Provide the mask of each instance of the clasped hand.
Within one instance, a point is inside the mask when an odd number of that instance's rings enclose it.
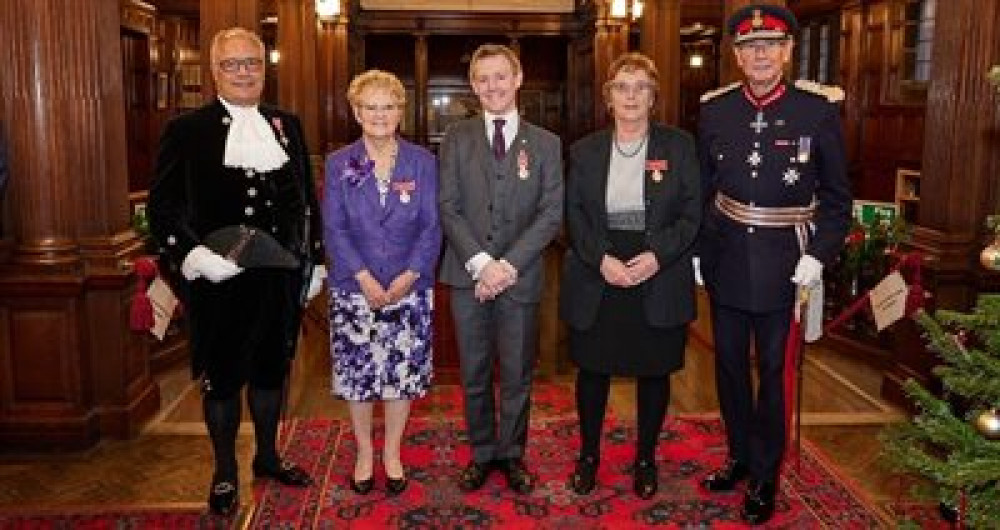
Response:
[[[610,255],[605,255],[601,261],[600,270],[602,275],[606,282],[617,287],[626,288],[638,285],[646,281],[659,271],[659,264],[655,255],[650,251],[645,251],[624,262]]]
[[[386,306],[397,303],[411,291],[413,285],[417,278],[417,274],[408,270],[395,277],[386,289],[366,270],[362,270],[357,277],[363,295],[372,309],[380,309]]]
[[[502,260],[492,260],[484,266],[479,275],[477,283],[475,287],[475,297],[479,302],[483,302],[494,299],[511,286],[515,284],[517,280],[517,271],[508,261]]]

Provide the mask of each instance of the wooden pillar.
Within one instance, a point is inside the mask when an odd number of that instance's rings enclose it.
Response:
[[[660,74],[660,95],[653,113],[654,118],[666,123],[676,125],[679,117],[681,68],[680,59],[680,2],[676,0],[646,0],[640,20],[640,51],[652,59]]]
[[[349,128],[352,122],[350,107],[346,98],[346,93],[350,78],[350,69],[348,45],[348,19],[343,13],[333,20],[322,21],[318,37],[319,45],[318,70],[320,74],[320,91],[319,98],[322,118],[320,125],[320,144],[325,154],[349,142]]]
[[[931,80],[928,87],[922,165],[919,216],[913,234],[914,243],[938,258],[931,265],[934,276],[934,293],[939,307],[965,308],[973,303],[977,280],[984,281],[989,277],[979,264],[978,255],[984,245],[984,220],[986,215],[996,213],[1000,191],[1000,136],[1000,95],[984,78],[988,67],[1000,59],[1000,3],[969,0],[938,2],[932,56]]]
[[[217,32],[231,27],[238,26],[260,34],[260,0],[201,0],[199,15],[199,36],[202,67],[202,91],[206,100],[215,94],[214,85],[209,65],[211,40]]]
[[[415,124],[416,128],[414,140],[421,145],[428,145],[427,121],[428,111],[428,89],[429,77],[428,36],[426,32],[420,32],[415,35],[414,60],[415,69],[414,74],[414,96]]]
[[[730,16],[739,9],[747,5],[756,3],[786,6],[786,0],[724,0],[724,16],[722,22],[722,31],[723,35],[720,47],[720,84],[724,85],[743,78],[741,71],[735,61],[733,50],[733,40],[726,27]]]
[[[278,0],[277,6],[278,20],[277,48],[281,53],[278,65],[278,103],[281,108],[298,115],[302,125],[310,153],[316,154],[320,152],[319,118],[320,114],[317,78],[317,50],[318,46],[317,33],[318,21],[316,16],[314,0]]]
[[[129,300],[134,286],[129,263],[142,244],[130,227],[119,0],[75,2],[0,0],[0,55],[7,72],[0,81],[0,116],[4,116],[2,135],[9,143],[11,238],[0,264],[0,447],[81,447],[93,444],[102,436],[133,436],[158,407],[158,389],[149,377],[148,350],[139,336],[128,329]]]
[[[594,66],[593,77],[593,100],[594,128],[604,127],[610,119],[603,93],[603,84],[607,80],[610,66],[614,59],[628,51],[628,21],[624,19],[615,19],[610,16],[610,1],[606,1],[598,11],[595,26],[593,49]]]

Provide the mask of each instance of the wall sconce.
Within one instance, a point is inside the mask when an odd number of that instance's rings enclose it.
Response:
[[[331,19],[340,14],[341,9],[340,0],[316,0],[316,12],[319,18],[324,19]]]
[[[613,18],[619,18],[617,19],[627,18],[629,14],[629,0],[612,0],[610,8],[610,16]]]
[[[644,5],[641,0],[633,0],[631,7],[631,17],[633,21],[639,19],[642,15]]]
[[[268,59],[271,64],[277,64],[280,60],[280,51],[277,49],[271,49],[268,54]]]
[[[692,53],[689,57],[689,66],[692,68],[699,68],[703,67],[704,63],[704,57],[699,53]]]

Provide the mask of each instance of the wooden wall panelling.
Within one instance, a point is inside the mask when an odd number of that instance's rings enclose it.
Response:
[[[260,0],[201,0],[199,8],[199,49],[202,53],[201,61],[202,69],[202,93],[206,100],[215,94],[209,62],[210,58],[210,44],[213,37],[217,32],[231,27],[238,26],[259,33],[261,29],[261,11]]]
[[[125,124],[119,5],[118,0],[95,0],[87,3],[0,2],[0,56],[8,68],[0,84],[0,115],[5,116],[4,135],[10,140],[12,247],[9,260],[0,264],[0,312],[5,316],[0,377],[7,381],[0,406],[0,444],[61,447],[89,445],[100,435],[126,436],[155,409],[159,395],[144,366],[148,353],[129,336],[126,301],[133,287],[128,262],[142,244],[129,227],[128,185]]]
[[[643,14],[640,20],[640,51],[652,59],[660,74],[660,93],[653,113],[655,119],[676,126],[679,120],[681,77],[676,73],[682,71],[680,47],[680,29],[681,7],[680,2],[672,0],[647,0],[644,4]]]
[[[323,20],[319,29],[317,67],[320,79],[318,96],[322,119],[320,121],[321,147],[324,153],[330,152],[348,142],[350,137],[348,131],[353,119],[345,96],[350,78],[351,66],[349,60],[349,39],[347,18],[341,14],[335,20]]]
[[[317,68],[317,55],[318,45],[317,34],[318,22],[315,11],[315,3],[311,0],[277,0],[278,21],[276,47],[281,55],[277,66],[278,106],[297,115],[303,128],[308,148],[311,153],[320,153],[319,117],[320,113]]]

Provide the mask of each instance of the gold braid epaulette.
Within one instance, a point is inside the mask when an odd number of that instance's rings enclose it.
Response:
[[[709,91],[700,96],[700,102],[703,103],[707,102],[714,98],[729,92],[741,86],[743,82],[737,81]]]
[[[845,98],[845,93],[840,87],[831,85],[824,85],[813,81],[805,80],[797,80],[794,84],[795,88],[826,98],[829,102],[834,103],[842,102]]]

